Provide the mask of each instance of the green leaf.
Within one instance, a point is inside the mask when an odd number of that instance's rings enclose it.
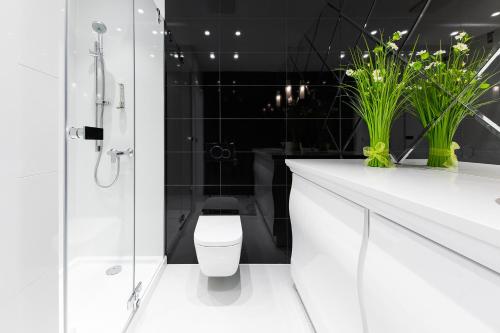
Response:
[[[484,82],[480,84],[479,88],[484,89],[488,89],[490,86],[490,84],[485,82]]]
[[[379,45],[380,46],[375,47],[373,51],[375,52],[373,53],[382,53],[383,51],[383,47]]]
[[[424,60],[428,59],[429,58],[429,54],[430,53],[426,52],[422,54],[421,55],[421,59]]]
[[[396,41],[400,40],[401,36],[399,32],[400,31],[395,31],[397,32],[394,32],[392,37],[392,41]]]

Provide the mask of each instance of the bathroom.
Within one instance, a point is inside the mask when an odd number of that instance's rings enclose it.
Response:
[[[271,0],[26,0],[4,2],[0,22],[5,49],[1,56],[2,132],[0,255],[0,292],[6,297],[0,306],[1,331],[16,333],[294,332],[303,333],[500,332],[497,310],[500,305],[500,6],[497,0],[464,1],[412,0]],[[381,106],[386,113],[393,112],[383,136],[373,134],[388,117],[374,121],[367,113]],[[436,135],[448,121],[457,123],[444,135]],[[389,99],[379,102],[391,93],[397,103],[391,108]],[[438,110],[428,119],[433,102]]]

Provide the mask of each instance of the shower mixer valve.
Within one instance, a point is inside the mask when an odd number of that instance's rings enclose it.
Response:
[[[111,148],[107,153],[111,158],[111,162],[114,163],[122,156],[127,156],[132,157],[134,153],[134,150],[131,148],[129,148],[125,150],[118,150],[114,148]]]

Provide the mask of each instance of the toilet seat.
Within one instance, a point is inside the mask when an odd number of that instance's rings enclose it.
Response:
[[[238,215],[217,216],[209,215],[201,215],[198,219],[194,234],[194,241],[196,245],[207,247],[226,247],[241,244],[242,240],[242,230],[240,216]]]

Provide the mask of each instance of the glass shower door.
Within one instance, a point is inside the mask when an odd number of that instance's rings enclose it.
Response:
[[[134,306],[128,301],[134,289],[134,206],[135,177],[134,170],[134,34],[133,19],[134,5],[132,0],[68,0],[67,70],[67,92],[66,193],[66,325],[68,333],[121,332],[132,312]]]

